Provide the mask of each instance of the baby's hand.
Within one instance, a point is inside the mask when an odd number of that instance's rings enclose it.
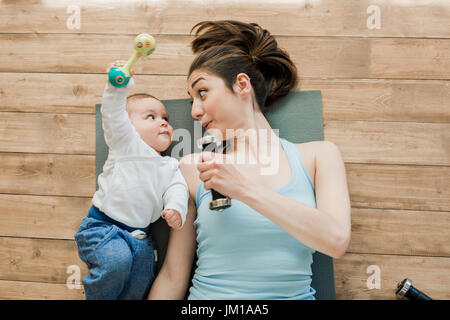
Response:
[[[116,60],[115,62],[109,63],[106,69],[106,73],[109,73],[110,70],[115,67],[123,67],[126,63],[128,61],[122,60]],[[131,72],[131,77],[135,75],[135,73],[132,69]]]
[[[167,222],[169,226],[175,229],[179,229],[182,225],[182,220],[181,215],[177,210],[173,209],[167,209],[162,212],[162,216]]]
[[[121,67],[125,65],[126,63],[126,61],[122,60],[116,60],[116,61],[109,64],[108,65],[106,69],[106,73],[109,74],[109,72],[112,68],[117,67]],[[133,76],[135,75],[135,72],[131,70],[130,75],[131,78],[129,82],[125,87],[126,88],[133,88],[134,86],[134,80]]]

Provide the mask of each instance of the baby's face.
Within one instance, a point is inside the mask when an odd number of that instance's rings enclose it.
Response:
[[[173,134],[173,127],[168,123],[169,119],[164,106],[159,100],[152,98],[144,98],[142,99],[132,99],[128,101],[127,108],[131,122],[144,141],[155,150],[159,153],[166,150],[171,145]]]

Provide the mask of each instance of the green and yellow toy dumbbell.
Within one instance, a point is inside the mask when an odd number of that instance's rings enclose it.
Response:
[[[138,35],[135,39],[134,46],[134,53],[123,67],[115,67],[110,70],[108,76],[111,84],[116,87],[123,87],[127,85],[130,79],[131,73],[131,69],[138,59],[143,56],[147,56],[154,52],[156,46],[156,42],[154,38],[150,35],[146,33],[143,33]]]

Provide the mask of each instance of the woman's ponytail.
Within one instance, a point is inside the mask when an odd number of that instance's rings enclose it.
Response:
[[[258,104],[263,112],[275,101],[284,96],[297,87],[297,68],[290,58],[287,52],[280,48],[272,35],[266,30],[254,23],[245,23],[237,21],[226,20],[224,21],[204,21],[197,24],[192,28],[191,33],[195,30],[194,39],[191,43],[192,51],[198,55],[190,67],[189,75],[195,70],[203,68],[223,78],[227,86],[231,89],[237,75],[242,72],[247,74],[250,78]]]

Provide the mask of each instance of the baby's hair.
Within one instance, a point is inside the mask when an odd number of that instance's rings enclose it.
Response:
[[[138,100],[148,98],[152,98],[160,101],[159,99],[154,96],[150,94],[144,93],[136,93],[127,97],[127,102],[131,99],[135,100],[134,99]]]
[[[266,111],[276,100],[288,94],[291,89],[297,88],[297,69],[287,52],[279,47],[275,39],[267,30],[262,28],[257,23],[246,23],[230,20],[222,20],[218,21],[204,21],[197,24],[192,28],[191,33],[196,29],[195,38],[191,43],[192,51],[198,55],[192,63],[188,73],[188,78],[193,71],[201,68],[222,78],[229,89],[233,91],[232,87],[239,73],[246,73],[249,77],[254,90],[257,102],[262,112]]]
[[[160,101],[162,101],[161,100],[150,94],[146,93],[134,93],[136,94],[129,95],[126,100],[127,101],[126,108],[127,112],[130,113],[130,109],[129,104],[130,101],[135,101],[150,98],[150,99],[154,99]]]

